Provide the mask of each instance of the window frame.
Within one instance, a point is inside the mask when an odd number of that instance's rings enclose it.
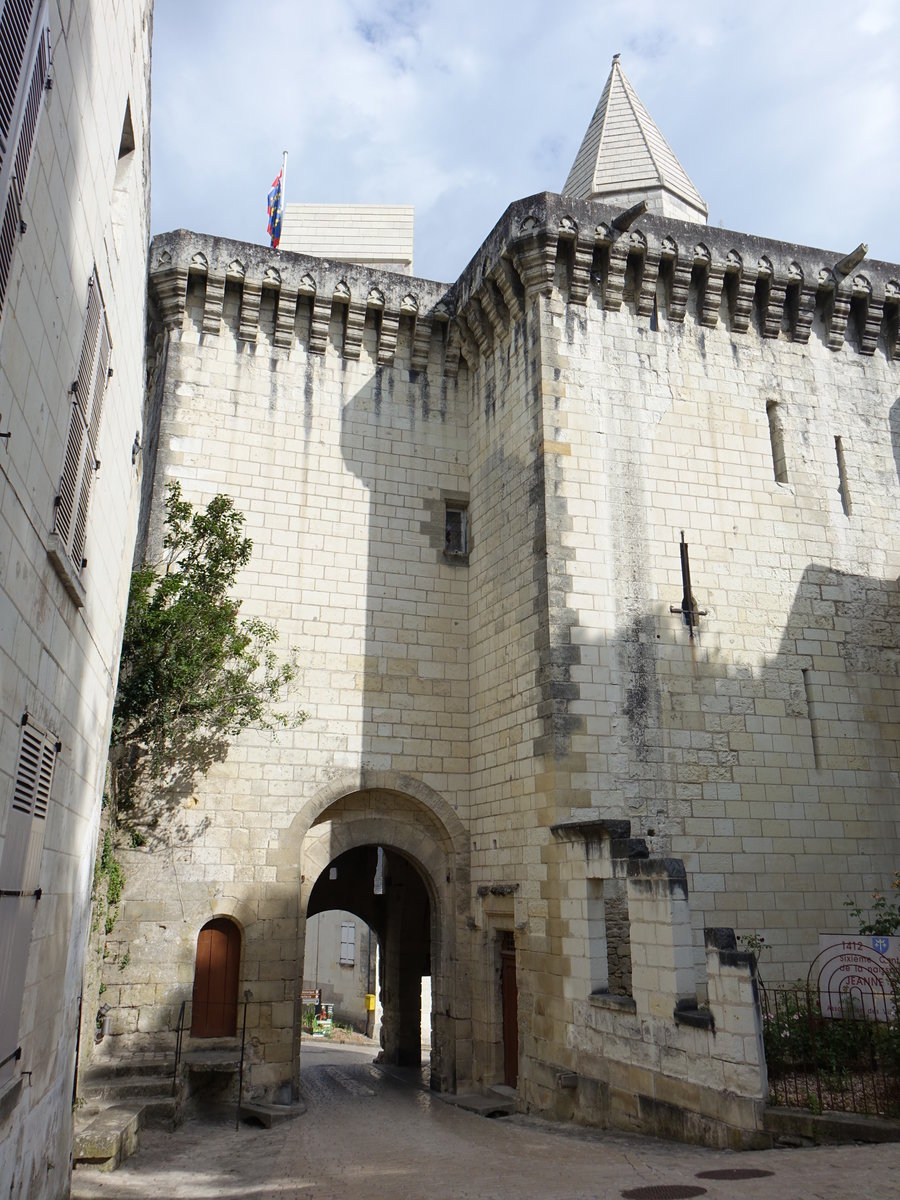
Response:
[[[356,966],[356,922],[349,922],[341,921],[341,932],[339,958],[340,966]],[[345,950],[345,946],[349,946],[349,950]]]
[[[65,585],[79,607],[84,601],[82,573],[87,562],[85,555],[88,516],[94,479],[100,468],[99,439],[106,391],[111,374],[112,343],[96,266],[89,279],[85,321],[77,376],[71,387],[71,410],[58,492],[55,498],[50,553]]]
[[[0,90],[0,234],[0,319],[3,312],[17,241],[25,229],[22,213],[22,204],[43,105],[43,95],[50,84],[51,56],[48,0],[0,0],[0,73],[8,83],[8,88]]]
[[[37,905],[41,898],[40,869],[55,769],[61,746],[55,736],[34,723],[26,712],[21,721],[19,746],[0,862],[0,1093],[14,1081],[16,1064],[22,1055],[18,1037],[34,917]]]

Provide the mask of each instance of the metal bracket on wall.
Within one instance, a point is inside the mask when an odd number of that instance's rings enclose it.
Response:
[[[693,640],[695,627],[699,628],[699,618],[707,615],[707,611],[698,609],[696,600],[692,592],[691,583],[688,545],[685,540],[683,529],[681,533],[680,552],[683,587],[683,598],[680,606],[670,606],[670,613],[681,613],[685,623],[689,628],[689,637]]]

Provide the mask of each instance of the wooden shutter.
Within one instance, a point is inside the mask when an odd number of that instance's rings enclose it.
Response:
[[[97,448],[106,386],[108,381],[111,345],[101,294],[95,271],[89,282],[86,320],[77,377],[75,381],[69,431],[56,506],[54,530],[62,542],[71,565],[77,573],[82,569],[90,494],[98,461]]]
[[[340,965],[354,965],[355,959],[356,927],[354,923],[350,922],[342,922],[341,928]]]
[[[50,67],[49,31],[47,27],[47,8],[44,0],[0,0],[0,159],[0,312],[5,297],[15,244],[20,231],[21,205]]]
[[[15,1068],[18,1032],[35,908],[40,897],[39,885],[42,850],[57,748],[56,739],[26,720],[22,727],[16,774],[6,822],[2,855],[0,859],[0,1087],[13,1076]]]

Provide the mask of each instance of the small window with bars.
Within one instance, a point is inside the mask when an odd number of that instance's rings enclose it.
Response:
[[[445,510],[445,525],[444,554],[449,557],[465,559],[468,555],[468,513],[465,505],[447,503]]]
[[[0,314],[5,299],[16,241],[25,228],[21,212],[27,175],[50,71],[50,48],[46,0],[0,0],[0,215]]]
[[[347,965],[351,966],[355,964],[356,932],[356,925],[352,922],[342,922],[341,927],[340,961],[340,965]]]
[[[69,430],[58,496],[55,503],[54,531],[74,571],[79,574],[85,564],[84,554],[88,509],[94,476],[100,465],[97,447],[105,392],[110,372],[111,343],[100,289],[95,270],[89,282],[87,314],[77,377],[72,386],[72,403]]]

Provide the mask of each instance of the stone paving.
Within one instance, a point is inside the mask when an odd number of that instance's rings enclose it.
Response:
[[[900,1196],[900,1144],[768,1151],[742,1154],[706,1150],[639,1137],[557,1125],[524,1116],[487,1120],[442,1102],[410,1078],[401,1079],[372,1065],[369,1048],[321,1045],[304,1048],[304,1096],[309,1109],[303,1116],[269,1130],[244,1125],[235,1132],[233,1111],[187,1123],[173,1135],[150,1129],[142,1134],[142,1151],[113,1174],[77,1170],[71,1194],[74,1200],[307,1200],[616,1200],[637,1188],[694,1188],[693,1192],[657,1190],[656,1198],[705,1195],[710,1200],[845,1200],[898,1200]],[[745,1180],[698,1178],[699,1173],[733,1168],[769,1173]]]

